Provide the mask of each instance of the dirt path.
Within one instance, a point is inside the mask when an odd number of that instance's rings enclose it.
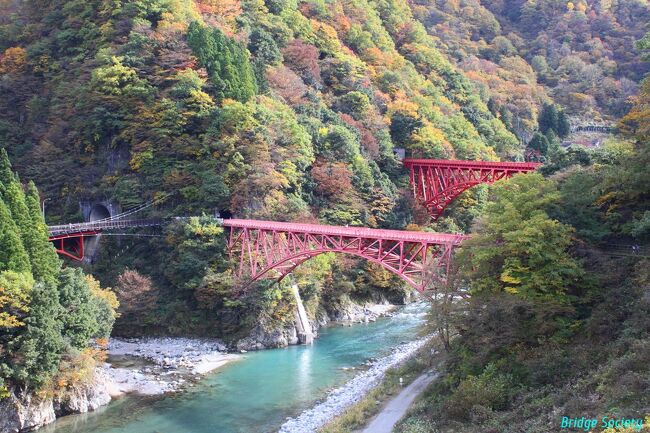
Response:
[[[388,403],[383,409],[370,423],[361,433],[391,433],[395,425],[405,414],[412,403],[419,394],[436,378],[437,374],[433,372],[427,372],[417,378]]]

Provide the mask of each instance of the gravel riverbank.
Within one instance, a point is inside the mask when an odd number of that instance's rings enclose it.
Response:
[[[113,397],[128,393],[135,393],[145,395],[152,395],[178,391],[185,387],[190,386],[203,375],[231,361],[239,359],[239,355],[226,353],[226,346],[220,341],[216,340],[177,338],[144,338],[124,339],[112,338],[108,345],[109,362],[102,368],[109,379],[109,392]],[[137,358],[143,361],[139,364],[132,362]]]
[[[330,392],[324,401],[302,413],[296,418],[289,418],[281,427],[278,433],[310,433],[315,432],[335,417],[343,413],[345,409],[349,407],[361,399],[370,391],[379,384],[387,370],[400,364],[412,356],[433,337],[427,336],[412,342],[402,344],[395,348],[392,353],[369,364],[370,368],[357,375],[344,385]]]

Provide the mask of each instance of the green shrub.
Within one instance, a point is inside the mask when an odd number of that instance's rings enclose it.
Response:
[[[475,408],[477,405],[486,408],[479,411],[483,412],[487,409],[499,410],[505,408],[510,398],[512,380],[510,376],[498,373],[494,365],[490,363],[480,376],[469,376],[462,381],[454,392],[446,401],[443,405],[444,411],[450,418],[464,420],[469,420],[474,412],[478,412]]]

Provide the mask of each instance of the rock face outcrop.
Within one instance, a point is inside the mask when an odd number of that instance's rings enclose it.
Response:
[[[9,397],[0,400],[0,433],[14,433],[30,431],[41,427],[54,421],[57,417],[75,413],[82,413],[94,410],[110,402],[111,398],[108,393],[107,378],[105,373],[101,369],[96,369],[93,379],[90,383],[78,385],[66,390],[60,395],[54,398],[43,398],[28,393],[12,392]]]
[[[107,404],[111,401],[111,397],[108,391],[108,379],[104,370],[100,369],[96,369],[94,377],[91,383],[76,386],[68,390],[62,395],[53,401],[54,409],[57,417],[77,413],[83,413],[95,410],[100,407]]]
[[[272,348],[285,347],[289,345],[295,345],[299,343],[297,332],[295,326],[279,329],[275,329],[267,330],[263,325],[257,325],[248,336],[238,341],[235,346],[237,350],[260,350],[268,348]]]
[[[23,396],[17,396],[12,393],[9,397],[0,400],[0,433],[14,433],[32,430],[54,421],[56,417],[51,399],[41,399],[30,394]]]
[[[361,305],[349,299],[329,311],[320,308],[314,319],[308,317],[302,304],[297,288],[295,288],[298,305],[295,320],[293,324],[284,328],[275,328],[259,324],[252,330],[248,336],[237,341],[232,347],[239,351],[259,350],[282,347],[304,343],[301,339],[299,333],[309,329],[311,340],[316,339],[319,328],[332,322],[355,323],[360,323],[374,321],[381,316],[390,315],[390,311],[396,306],[383,299],[378,303],[371,302]],[[409,299],[403,298],[404,303],[408,303]]]

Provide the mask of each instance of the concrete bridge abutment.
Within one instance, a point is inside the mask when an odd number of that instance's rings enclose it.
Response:
[[[121,213],[121,205],[109,200],[99,201],[90,201],[83,201],[79,203],[81,212],[85,222],[95,222],[111,218]],[[92,263],[98,250],[101,237],[101,233],[97,235],[83,238],[85,255],[84,256],[84,261],[88,263]]]
[[[314,337],[310,322],[309,322],[299,291],[297,284],[293,283],[291,286],[297,304],[296,315],[296,328],[298,339],[300,344],[313,344]]]

